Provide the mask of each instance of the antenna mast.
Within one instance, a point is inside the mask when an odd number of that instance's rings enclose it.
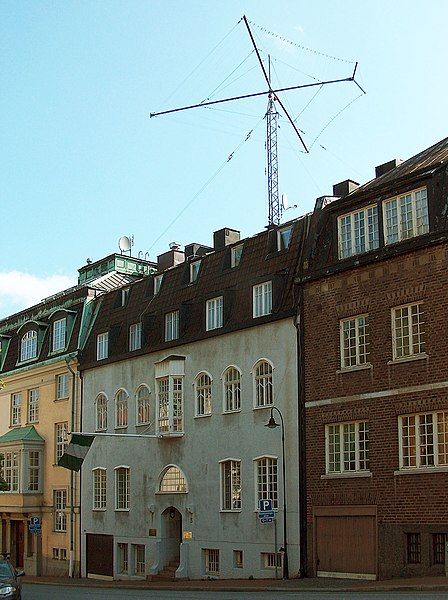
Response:
[[[274,224],[277,225],[281,222],[282,208],[279,198],[278,177],[278,151],[277,140],[278,118],[279,115],[275,105],[275,96],[272,90],[269,96],[266,117],[266,141],[267,163],[267,177],[268,199],[268,225]],[[269,58],[269,84],[270,82],[270,55]]]

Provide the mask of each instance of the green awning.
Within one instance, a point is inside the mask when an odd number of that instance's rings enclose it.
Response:
[[[0,444],[15,442],[20,441],[35,441],[42,442],[46,441],[39,435],[34,426],[29,426],[27,427],[20,427],[14,428],[9,431],[0,437]]]

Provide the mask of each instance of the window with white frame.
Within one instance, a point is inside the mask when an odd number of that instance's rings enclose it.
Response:
[[[59,400],[63,399],[67,399],[69,395],[68,384],[68,374],[64,373],[56,376],[56,399]]]
[[[179,376],[167,376],[156,379],[157,391],[158,417],[158,431],[162,433],[179,432],[183,432],[183,377]]]
[[[260,317],[272,313],[272,281],[268,281],[261,284],[253,286],[253,318]]]
[[[12,426],[17,426],[21,424],[21,420],[22,398],[22,393],[14,393],[11,397],[11,417],[10,421]]]
[[[165,469],[162,475],[160,482],[159,488],[159,492],[164,493],[187,493],[187,485],[185,476],[181,469],[175,466],[170,466]]]
[[[19,491],[20,458],[19,456],[19,452],[15,451],[3,451],[0,455],[2,458],[0,474],[8,487],[5,491],[11,493],[15,493]]]
[[[280,568],[282,565],[282,553],[261,552],[261,557],[262,569],[271,569]]]
[[[234,459],[228,459],[220,462],[221,474],[221,510],[226,511],[240,511],[242,506],[241,491],[241,461]]]
[[[117,546],[118,561],[117,568],[118,572],[123,574],[127,574],[129,569],[128,550],[128,543],[118,543]]]
[[[115,510],[119,511],[122,510],[127,511],[130,507],[130,468],[125,466],[115,467]]]
[[[145,544],[132,544],[133,554],[133,571],[134,575],[144,576],[146,571],[145,552]]]
[[[21,342],[21,347],[20,360],[25,361],[30,360],[37,357],[37,332],[34,330],[30,330],[22,337]]]
[[[243,568],[243,551],[241,550],[233,550],[234,567],[237,568]]]
[[[405,415],[398,418],[399,432],[400,464],[400,469],[409,469],[427,467],[432,468],[448,466],[448,411],[438,411],[435,412]]]
[[[211,414],[212,386],[212,379],[207,373],[203,372],[198,374],[195,380],[196,416],[205,416]]]
[[[358,472],[365,472],[369,471],[369,428],[368,423],[364,421],[359,422],[339,423],[326,425],[325,429],[326,439],[326,474],[332,474]]]
[[[39,418],[39,388],[35,388],[28,391],[28,423],[34,423],[38,422]]]
[[[108,400],[104,393],[100,393],[96,398],[95,402],[96,416],[96,431],[102,431],[107,429],[107,408]]]
[[[66,422],[55,423],[55,461],[57,465],[60,458],[61,458],[65,450],[68,443],[67,435],[68,433],[68,423]]]
[[[291,241],[292,233],[292,226],[289,226],[280,228],[277,232],[277,250],[279,251],[288,249]]]
[[[105,510],[107,505],[106,500],[106,492],[107,474],[106,469],[101,467],[93,468],[93,510]]]
[[[165,316],[165,341],[171,341],[179,338],[179,311],[178,310],[167,313]]]
[[[340,320],[340,342],[341,368],[347,368],[364,365],[369,362],[369,338],[368,315],[361,315],[346,319]]]
[[[270,362],[266,360],[260,360],[255,366],[253,371],[255,399],[255,407],[259,408],[273,405],[273,368]]]
[[[67,516],[66,512],[67,504],[67,491],[64,489],[55,489],[53,492],[54,523],[54,532],[67,532]]]
[[[138,389],[136,394],[137,408],[137,425],[149,424],[151,419],[150,410],[150,391],[146,385],[141,385]]]
[[[125,390],[121,389],[116,393],[115,400],[115,428],[124,428],[128,426],[128,395]]]
[[[424,349],[423,310],[423,303],[415,303],[398,307],[392,309],[392,324],[393,356],[394,359],[400,359],[415,356],[424,353]]]
[[[130,288],[123,288],[121,291],[121,306],[126,306],[129,299],[130,293]]]
[[[235,367],[231,366],[226,369],[223,375],[223,382],[224,412],[233,412],[241,410],[241,372]]]
[[[205,567],[205,575],[219,575],[219,549],[208,549],[204,549]]]
[[[378,207],[376,206],[370,206],[354,212],[340,216],[338,219],[339,258],[342,259],[355,255],[367,252],[379,247]]]
[[[40,489],[40,451],[28,451],[28,491],[33,491],[38,492]]]
[[[158,294],[159,290],[160,291],[163,279],[163,274],[159,275],[154,276],[154,295]]]
[[[133,351],[141,349],[142,331],[142,322],[137,322],[139,323],[132,324],[129,329],[129,351]]]
[[[264,500],[271,499],[273,508],[278,509],[278,482],[277,461],[276,457],[265,456],[255,459],[257,492],[256,499],[256,509],[258,509],[260,500]]]
[[[189,263],[191,264],[190,265],[190,283],[192,283],[196,281],[198,277],[201,264],[200,260]]]
[[[97,360],[102,360],[108,358],[109,335],[108,331],[97,335]]]
[[[235,267],[239,266],[240,263],[243,250],[243,244],[239,245],[231,248],[231,268],[235,268]]]
[[[222,296],[215,298],[211,299],[206,302],[206,330],[208,331],[219,328],[223,327],[223,297]]]
[[[52,351],[54,352],[59,351],[64,349],[66,345],[66,318],[62,318],[57,320],[53,324],[53,328]]]
[[[415,190],[383,202],[384,229],[385,245],[390,244],[428,233],[429,229],[429,223],[427,197],[426,187],[421,189]]]

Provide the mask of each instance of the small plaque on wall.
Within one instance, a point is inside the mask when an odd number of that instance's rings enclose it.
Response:
[[[192,531],[184,531],[183,534],[183,538],[186,539],[191,539],[193,538]]]
[[[148,535],[153,537],[156,536],[157,536],[157,530],[155,529],[150,528],[148,532]]]

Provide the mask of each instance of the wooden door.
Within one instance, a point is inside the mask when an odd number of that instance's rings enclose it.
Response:
[[[87,575],[98,575],[102,576],[113,577],[113,535],[93,534],[86,534],[86,551]]]

